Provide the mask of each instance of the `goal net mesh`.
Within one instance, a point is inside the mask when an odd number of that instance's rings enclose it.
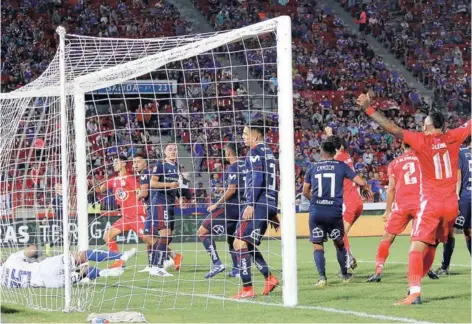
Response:
[[[178,151],[179,187],[174,209],[175,224],[170,249],[182,257],[180,270],[175,270],[175,261],[171,257],[164,263],[171,277],[152,276],[142,270],[149,264],[147,246],[134,231],[124,231],[114,238],[121,252],[135,248],[138,254],[126,262],[123,274],[119,277],[107,277],[71,285],[71,309],[108,311],[187,308],[224,305],[241,287],[240,279],[227,276],[233,266],[226,235],[217,226],[209,235],[216,243],[215,247],[226,270],[210,279],[203,278],[211,268],[214,256],[208,254],[197,234],[203,220],[210,215],[207,208],[219,199],[226,189],[227,166],[224,147],[229,143],[236,144],[238,159],[245,160],[247,149],[242,140],[244,125],[252,120],[264,120],[264,139],[278,160],[277,59],[277,48],[276,21],[270,21],[238,30],[217,33],[155,39],[115,39],[65,35],[65,84],[67,125],[61,124],[60,85],[60,57],[57,53],[48,69],[35,81],[13,92],[1,95],[0,122],[0,240],[3,263],[12,254],[31,244],[38,245],[41,260],[63,254],[63,240],[69,241],[71,254],[85,248],[108,250],[104,236],[122,216],[119,198],[112,186],[102,192],[103,185],[122,178],[113,165],[117,157],[125,158],[123,169],[139,183],[139,174],[133,167],[133,157],[142,156],[150,169],[165,158],[166,143],[175,143]],[[27,287],[27,277],[16,274],[15,280],[1,286],[3,300],[39,309],[60,310],[64,307],[64,288]],[[259,248],[273,274],[281,280],[282,267],[280,233],[269,229]],[[85,100],[85,120],[80,121],[85,129],[86,152],[76,151],[77,95]],[[64,235],[61,218],[62,194],[64,154],[67,162],[67,181],[69,230]],[[87,201],[77,199],[77,171],[79,163],[86,163]],[[79,219],[77,207],[87,205],[87,244],[79,247]],[[264,278],[253,263],[253,283],[259,295],[264,286]],[[264,301],[282,303],[281,286]],[[61,132],[67,132],[67,153],[61,149]],[[106,269],[111,262],[88,262],[89,266]],[[134,206],[136,217],[147,217],[140,212],[141,206]]]

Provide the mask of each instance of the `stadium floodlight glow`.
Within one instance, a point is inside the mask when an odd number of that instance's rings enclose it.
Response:
[[[238,144],[241,160],[246,156],[241,137],[244,124],[256,118],[265,120],[266,139],[278,157],[280,180],[281,233],[270,232],[259,248],[266,259],[273,274],[282,279],[282,299],[279,292],[271,295],[268,301],[294,307],[297,303],[297,263],[296,254],[294,141],[292,95],[292,65],[291,20],[284,16],[238,29],[212,33],[150,39],[101,38],[67,34],[62,27],[58,27],[59,49],[46,71],[34,81],[13,92],[0,94],[0,216],[2,259],[29,244],[55,243],[44,253],[64,254],[64,277],[69,279],[77,269],[68,266],[72,252],[92,248],[107,249],[103,236],[117,216],[115,211],[106,208],[114,202],[110,193],[102,195],[99,188],[106,181],[115,177],[112,165],[113,157],[119,154],[127,156],[130,164],[134,155],[143,153],[151,165],[161,157],[166,142],[177,143],[183,188],[188,187],[198,193],[204,189],[216,197],[222,189],[210,187],[219,181],[212,179],[214,173],[224,177],[224,143],[231,142]],[[167,279],[138,272],[147,265],[146,247],[133,232],[116,237],[119,244],[135,244],[139,252],[136,258],[128,261],[125,273],[120,278],[105,278],[95,283],[72,284],[68,279],[61,288],[38,287],[2,289],[3,300],[45,310],[142,310],[147,307],[172,308],[202,305],[201,301],[219,300],[224,304],[237,290],[241,282],[221,276],[211,280],[203,279],[202,274],[211,264],[195,234],[205,213],[204,199],[198,196],[196,201],[181,202],[178,209],[171,248],[185,257],[182,267]],[[50,203],[57,194],[62,197],[62,221],[38,221],[36,217],[50,214],[59,207]],[[228,246],[222,243],[218,247],[221,258],[229,261]],[[205,148],[203,155],[195,156],[194,147],[198,143]],[[264,284],[263,278],[254,276],[254,284],[257,290]],[[60,182],[62,190],[55,188]]]

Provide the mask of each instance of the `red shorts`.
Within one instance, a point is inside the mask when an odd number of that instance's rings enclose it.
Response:
[[[128,218],[122,217],[112,224],[112,228],[118,229],[122,232],[130,231],[131,230],[135,232],[138,236],[138,237],[142,238],[143,236],[144,229],[145,225],[144,224],[145,218],[141,216],[134,218]]]
[[[433,245],[437,244],[439,241],[444,243],[447,241],[448,235],[454,224],[458,213],[458,203],[457,196],[451,196],[451,197],[439,199],[438,198],[432,199],[425,198],[420,202],[420,206],[417,213],[417,216],[414,221],[411,236],[411,241],[419,241]]]
[[[405,229],[410,221],[415,218],[416,214],[418,210],[418,206],[405,206],[399,207],[394,203],[392,210],[386,222],[384,229],[386,233],[397,235],[401,234]]]
[[[343,220],[350,224],[351,225],[353,225],[361,215],[363,210],[363,205],[362,201],[358,202],[359,201],[348,202],[350,201],[343,203]]]

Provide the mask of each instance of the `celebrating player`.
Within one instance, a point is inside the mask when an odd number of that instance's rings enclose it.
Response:
[[[470,143],[470,138],[469,136],[464,143],[466,145],[460,149],[459,158],[459,164],[458,177],[457,192],[459,199],[459,209],[460,213],[456,219],[454,226],[459,229],[463,229],[469,254],[471,251],[471,238],[470,234],[471,230],[471,176],[470,169],[472,165]],[[443,255],[441,267],[436,270],[436,274],[441,275],[449,274],[449,267],[455,244],[454,232],[451,231],[446,243],[443,246]]]
[[[152,170],[147,167],[147,162],[145,158],[140,155],[136,155],[133,160],[133,168],[139,176],[140,180],[140,188],[139,192],[138,197],[144,204],[146,209],[147,216],[149,216],[151,212],[152,201],[154,192],[151,187]],[[181,254],[173,252],[169,247],[168,250],[169,257],[173,259],[165,261],[164,266],[166,270],[168,263],[170,267],[173,264],[175,270],[179,270],[180,268],[182,258]],[[148,255],[148,266],[144,269],[138,272],[149,272],[150,268],[152,265],[151,250],[151,246],[148,245],[147,249]],[[172,263],[167,262],[171,261]]]
[[[213,264],[211,270],[203,277],[210,278],[225,270],[226,266],[220,261],[216,248],[215,242],[209,234],[218,235],[227,234],[227,240],[233,264],[233,270],[228,274],[232,277],[239,277],[239,270],[237,267],[237,256],[234,250],[233,244],[234,240],[234,233],[239,220],[239,216],[241,212],[241,202],[244,201],[244,179],[245,165],[244,161],[238,159],[236,144],[228,143],[224,149],[226,159],[230,164],[225,173],[225,180],[226,190],[223,196],[215,203],[207,208],[210,213],[203,221],[198,231],[198,236],[211,258]]]
[[[458,212],[458,206],[456,188],[459,151],[461,144],[471,133],[471,124],[470,120],[461,127],[442,133],[445,122],[444,116],[439,112],[431,112],[424,121],[424,132],[413,132],[402,129],[371,107],[371,101],[374,95],[370,90],[369,93],[360,95],[357,102],[365,111],[367,115],[373,119],[388,132],[403,140],[414,150],[419,161],[421,172],[421,184],[420,207],[417,212],[413,225],[411,237],[411,246],[409,254],[408,270],[409,296],[396,304],[401,305],[421,304],[421,280],[429,270],[434,260],[437,242],[446,242],[449,233],[453,225]]]
[[[310,200],[310,214],[309,218],[310,240],[313,244],[314,250],[314,259],[320,278],[314,287],[324,287],[327,283],[325,264],[324,249],[323,243],[327,241],[328,236],[332,239],[337,251],[337,259],[341,269],[342,277],[344,282],[349,282],[353,275],[347,272],[347,253],[344,243],[344,228],[342,212],[344,179],[347,178],[365,189],[367,185],[366,181],[356,174],[349,165],[341,161],[333,160],[336,153],[335,144],[331,141],[324,141],[321,146],[321,153],[322,161],[311,164],[305,175],[303,190],[303,195]]]
[[[114,158],[113,165],[114,170],[119,175],[107,181],[107,182],[100,187],[101,193],[111,189],[115,196],[116,201],[120,207],[122,217],[114,223],[111,227],[104,235],[104,240],[107,244],[110,251],[116,252],[120,251],[114,238],[126,231],[132,230],[141,238],[143,238],[144,222],[145,211],[142,202],[138,199],[136,190],[140,188],[138,182],[134,175],[128,175],[126,164],[127,159],[124,157]],[[123,260],[116,260],[109,268],[124,267]]]
[[[38,260],[39,250],[34,244],[24,250],[11,254],[0,268],[0,284],[7,288],[61,288],[65,286],[64,267],[64,254],[46,258],[42,260]],[[120,260],[124,262],[136,254],[136,249],[132,249],[123,253],[108,251],[90,250],[79,252],[71,253],[70,265],[71,275],[70,279],[71,283],[76,283],[85,278],[91,279],[95,279],[99,277],[115,277],[119,276],[123,273],[124,269],[108,269],[102,270],[86,265],[88,261],[100,262],[112,260]]]
[[[343,201],[343,220],[345,233],[344,234],[344,246],[347,252],[347,264],[348,268],[355,269],[357,266],[356,260],[352,254],[348,237],[350,229],[361,215],[363,210],[363,202],[358,190],[357,186],[353,181],[348,178],[345,178],[343,188],[344,188]],[[336,154],[334,158],[335,160],[345,162],[354,171],[354,166],[350,154],[345,149],[347,145],[344,139],[338,137],[333,135],[331,127],[326,127],[325,130],[326,134],[336,147]]]
[[[249,148],[245,161],[246,172],[245,191],[246,202],[235,235],[234,247],[238,257],[238,264],[243,285],[242,289],[232,298],[239,299],[252,298],[256,295],[252,284],[251,267],[251,253],[260,272],[264,275],[265,281],[263,295],[268,295],[279,283],[276,277],[272,275],[267,264],[256,246],[260,245],[262,238],[265,234],[269,222],[277,229],[279,225],[277,215],[277,202],[278,198],[276,172],[276,160],[271,149],[263,143],[264,136],[263,121],[257,121],[246,126],[243,131],[243,141]]]
[[[165,160],[157,162],[152,171],[150,186],[152,190],[151,201],[145,224],[144,233],[144,241],[151,246],[151,268],[148,273],[153,276],[173,276],[165,270],[164,263],[167,259],[169,252],[169,245],[172,239],[172,234],[174,227],[174,209],[177,190],[179,187],[179,167],[177,164],[177,145],[169,143],[165,147],[164,152]],[[159,237],[155,236],[155,231],[159,231]]]

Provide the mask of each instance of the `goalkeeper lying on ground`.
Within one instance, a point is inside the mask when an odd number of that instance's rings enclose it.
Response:
[[[64,254],[59,255],[42,259],[38,259],[39,253],[38,249],[35,245],[31,245],[24,250],[11,254],[0,267],[0,285],[9,288],[25,288],[29,287],[58,288],[64,287],[65,279]],[[122,269],[109,269],[101,270],[86,264],[88,261],[103,262],[103,261],[120,260],[126,261],[136,253],[136,249],[132,249],[123,253],[106,251],[90,250],[79,252],[74,252],[70,254],[70,281],[75,284],[85,278],[91,279],[95,279],[99,277],[116,277],[121,275],[125,271]]]

